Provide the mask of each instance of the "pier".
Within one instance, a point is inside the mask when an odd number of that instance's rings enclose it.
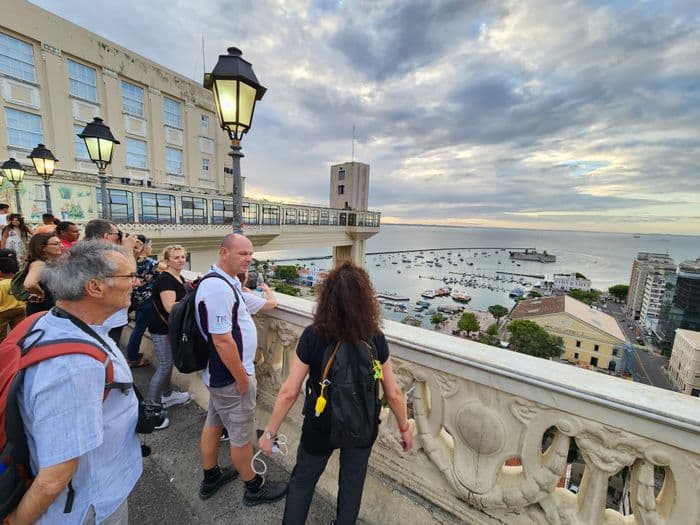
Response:
[[[534,278],[541,279],[545,279],[545,275],[541,274],[529,274],[512,272],[500,271],[496,271],[496,274],[500,274],[518,276]]]

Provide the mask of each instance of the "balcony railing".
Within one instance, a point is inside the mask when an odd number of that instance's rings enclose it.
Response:
[[[412,411],[411,428],[416,440],[413,453],[402,453],[393,416],[385,408],[378,441],[373,450],[361,517],[369,523],[422,523],[441,522],[543,524],[699,524],[700,515],[700,405],[695,398],[417,328],[385,320],[384,327],[390,346],[394,369],[404,391],[411,391]],[[276,393],[287,374],[300,332],[311,322],[312,302],[280,295],[278,309],[257,319],[259,338],[259,420],[266,421]],[[607,506],[612,478],[628,472],[617,484],[629,489],[629,515]],[[567,456],[576,456],[583,473],[578,494],[561,487],[567,470]],[[302,393],[281,431],[289,436],[292,446],[300,441]],[[330,472],[323,477],[317,489],[334,498],[336,465],[331,461]],[[292,467],[295,453],[282,460]]]

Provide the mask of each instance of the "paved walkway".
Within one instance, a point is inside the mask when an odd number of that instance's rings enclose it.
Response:
[[[130,525],[165,524],[187,525],[192,524],[228,524],[232,523],[265,524],[280,524],[284,507],[284,500],[270,505],[262,505],[250,508],[242,505],[243,483],[239,480],[235,480],[219,490],[217,494],[204,502],[198,498],[199,483],[202,477],[199,455],[199,437],[206,413],[195,403],[191,401],[188,405],[173,407],[168,410],[171,423],[168,429],[145,436],[145,443],[152,448],[152,454],[144,460],[144,473],[129,499]],[[328,525],[334,518],[335,506],[315,495],[307,524]],[[134,370],[134,378],[141,391],[145,391],[153,369],[146,368]],[[277,480],[287,480],[290,474],[271,461],[267,460],[269,478]],[[227,445],[222,444],[219,459],[221,465],[231,465],[230,456]]]

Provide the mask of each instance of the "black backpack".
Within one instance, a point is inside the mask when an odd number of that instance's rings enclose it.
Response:
[[[377,437],[381,404],[379,397],[379,386],[381,370],[374,345],[365,341],[351,342],[344,341],[329,345],[324,352],[322,377],[320,385],[312,385],[310,378],[306,384],[307,398],[307,417],[319,417],[323,411],[328,413],[331,446],[337,448],[360,447],[370,447]]]
[[[196,323],[195,314],[197,310],[196,299],[196,291],[201,282],[209,278],[218,278],[227,283],[232,289],[236,298],[236,309],[239,300],[234,288],[224,277],[214,272],[211,272],[202,277],[194,288],[180,301],[173,306],[168,317],[169,337],[171,345],[174,366],[182,373],[189,373],[205,369],[209,359],[210,346],[209,337],[204,338]],[[204,326],[206,321],[202,320]]]

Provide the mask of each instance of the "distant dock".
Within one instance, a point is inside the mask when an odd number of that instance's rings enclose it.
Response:
[[[433,252],[444,251],[469,250],[487,250],[502,251],[511,250],[515,251],[520,250],[529,250],[533,248],[513,247],[500,247],[489,246],[485,247],[459,247],[437,248],[414,249],[385,251],[367,252],[365,256],[374,255],[387,255],[409,253]],[[327,255],[325,256],[301,257],[296,258],[276,259],[271,259],[277,262],[307,261],[320,260],[325,260],[332,259],[332,255]]]

